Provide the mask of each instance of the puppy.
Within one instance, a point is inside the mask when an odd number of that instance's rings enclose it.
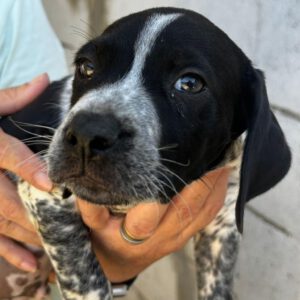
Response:
[[[201,15],[191,11],[173,8],[155,8],[125,17],[108,27],[101,36],[90,41],[79,50],[75,58],[75,75],[52,84],[40,99],[22,112],[15,115],[13,119],[57,128],[50,143],[47,161],[50,177],[57,186],[51,193],[40,192],[25,182],[19,181],[19,191],[42,238],[44,246],[55,269],[62,294],[65,299],[112,299],[111,287],[92,251],[88,233],[74,207],[74,194],[93,203],[114,207],[132,206],[145,201],[156,201],[166,203],[187,184],[218,167],[228,165],[233,167],[224,206],[213,221],[195,237],[195,244],[199,299],[231,299],[233,269],[237,254],[239,237],[243,227],[244,204],[250,199],[268,190],[283,178],[290,166],[291,155],[283,134],[269,106],[263,75],[231,40],[228,36]],[[60,107],[50,111],[47,103],[58,103]],[[36,112],[36,119],[29,118]],[[20,138],[21,133],[12,132]],[[42,127],[38,134],[44,134]]]

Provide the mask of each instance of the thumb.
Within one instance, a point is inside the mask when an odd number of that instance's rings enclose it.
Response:
[[[127,214],[125,220],[125,227],[128,234],[133,237],[139,239],[147,238],[151,236],[159,224],[165,213],[168,207],[168,205],[157,203],[159,202],[153,202],[151,203],[142,203],[130,209]]]
[[[30,82],[19,86],[0,90],[0,115],[4,116],[10,114],[17,112],[30,103],[39,95],[41,94],[43,90],[47,87],[49,83],[49,79],[47,74],[42,74],[35,78]]]

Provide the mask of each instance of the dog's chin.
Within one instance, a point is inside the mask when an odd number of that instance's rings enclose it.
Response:
[[[74,195],[79,198],[94,204],[103,205],[109,207],[116,207],[116,210],[122,211],[126,209],[134,206],[140,203],[149,202],[161,202],[158,198],[149,197],[146,193],[143,195],[134,195],[119,193],[116,191],[111,191],[107,189],[101,185],[97,185],[95,184],[91,187],[90,185],[87,187],[82,184],[80,184],[73,182],[64,182],[63,186],[68,190]]]
[[[111,192],[104,190],[100,188],[95,188],[92,190],[81,186],[70,184],[72,185],[66,184],[65,186],[76,196],[79,198],[92,203],[95,204],[108,206],[113,205],[131,206],[136,204],[138,201],[137,199],[127,196],[119,195],[116,193]]]

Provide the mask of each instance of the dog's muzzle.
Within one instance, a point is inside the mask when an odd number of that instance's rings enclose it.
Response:
[[[65,133],[65,143],[84,160],[92,158],[101,158],[106,153],[116,147],[120,147],[124,140],[131,139],[133,134],[127,130],[123,129],[119,121],[112,115],[98,115],[86,112],[82,112],[72,119],[70,123],[66,128]]]

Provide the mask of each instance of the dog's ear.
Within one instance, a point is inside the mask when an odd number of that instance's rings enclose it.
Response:
[[[236,220],[239,231],[242,232],[243,228],[243,219],[245,203],[252,198],[266,191],[272,187],[284,177],[289,169],[291,161],[291,154],[283,133],[275,117],[270,108],[263,73],[259,70],[252,69],[251,79],[248,78],[247,83],[248,86],[245,104],[247,134],[243,156],[241,170],[240,187],[236,209]]]

